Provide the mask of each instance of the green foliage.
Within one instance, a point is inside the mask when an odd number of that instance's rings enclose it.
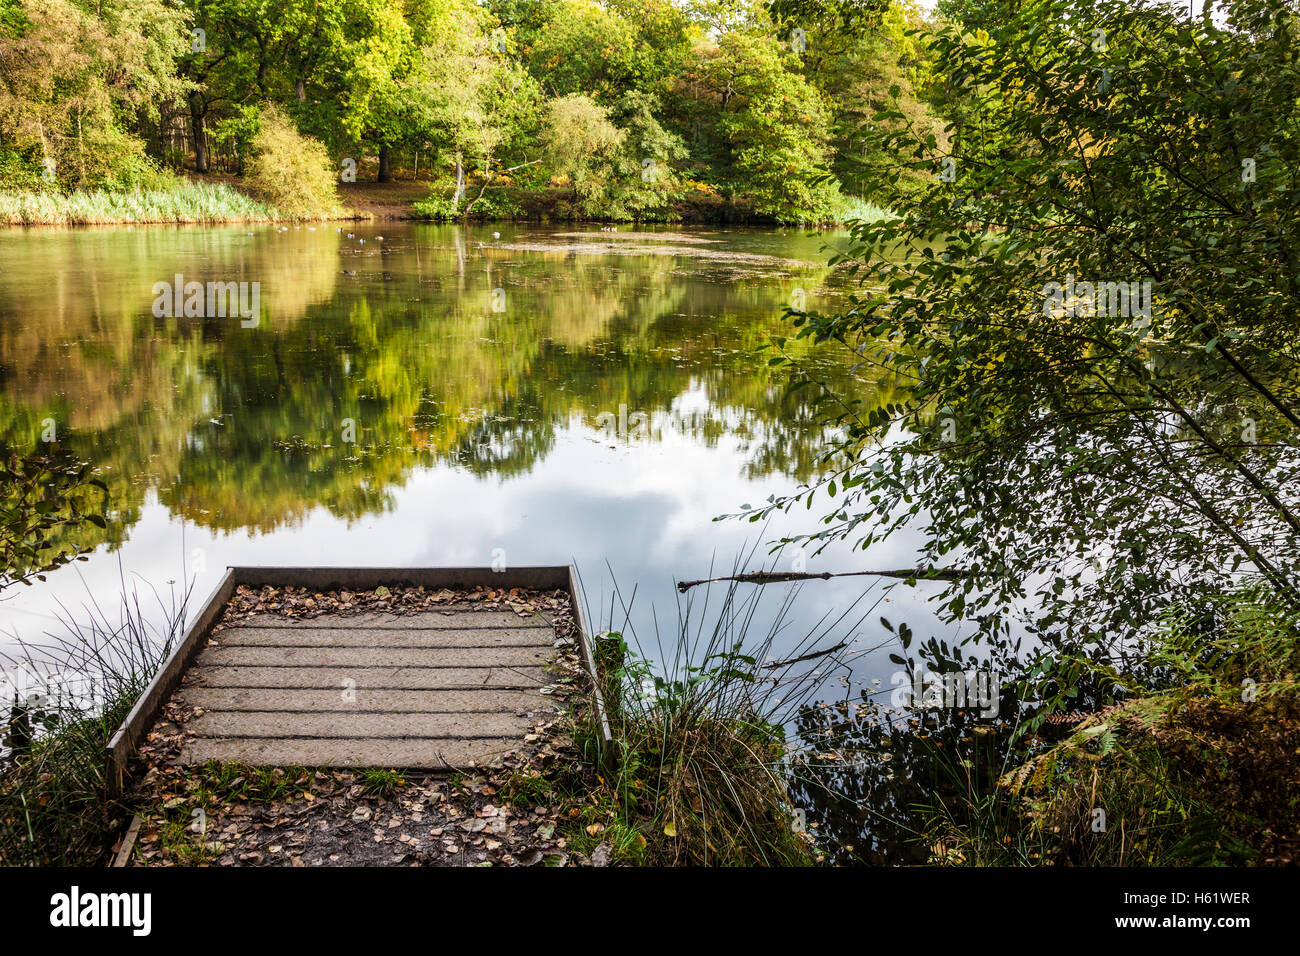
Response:
[[[111,0],[94,4],[80,0],[17,0],[0,21],[0,138],[7,153],[23,157],[29,165],[2,185],[31,186],[31,175],[39,176],[44,184],[57,186],[127,188],[150,183],[155,173],[138,139],[124,129],[132,117],[157,117],[159,105],[176,102],[187,88],[176,71],[185,46],[184,14],[163,0]]]
[[[501,789],[501,799],[509,805],[522,808],[529,808],[546,805],[557,797],[552,784],[543,774],[526,774],[515,772],[507,779],[506,785]]]
[[[96,189],[116,193],[136,191],[165,192],[180,185],[174,175],[160,168],[158,164],[146,154],[144,142],[114,126],[107,126],[86,137],[87,161],[84,165],[83,181],[93,185]]]
[[[1061,715],[1032,734],[948,724],[950,715],[922,719],[925,732],[899,731],[871,741],[865,752],[890,755],[889,770],[912,791],[905,801],[872,787],[872,805],[904,812],[916,860],[947,865],[1141,865],[1152,866],[1271,864],[1294,862],[1298,849],[1293,825],[1300,766],[1293,743],[1300,719],[1300,691],[1295,680],[1300,616],[1276,604],[1267,588],[1252,585],[1172,606],[1151,636],[1135,669],[1123,672],[1082,658],[1076,662],[1083,672],[1124,688],[1126,700],[1090,715]]]
[[[359,777],[361,785],[367,793],[383,798],[392,798],[405,783],[405,777],[399,772],[395,770],[379,768],[368,768],[361,771]]]
[[[862,157],[857,131],[884,102],[884,91],[899,83],[912,121],[931,122],[914,91],[927,85],[926,51],[903,30],[921,21],[909,0],[855,7],[804,2],[769,14],[757,3],[679,5],[668,0],[486,0],[415,0],[399,5],[383,0],[109,0],[7,0],[0,22],[0,187],[29,192],[165,190],[169,184],[158,163],[180,163],[177,134],[183,130],[196,173],[219,169],[245,176],[249,191],[293,217],[314,216],[329,207],[318,149],[267,143],[261,111],[280,109],[299,132],[325,145],[332,176],[378,155],[380,176],[415,167],[436,179],[436,192],[418,211],[431,218],[510,216],[538,206],[492,196],[496,192],[551,202],[550,216],[663,220],[691,214],[771,221],[827,222],[842,214],[841,182],[858,190]],[[556,116],[584,102],[588,132],[598,132],[597,116],[617,130],[575,155],[555,148]],[[793,20],[809,25],[810,51],[795,52],[788,38]],[[257,155],[270,147],[285,161],[277,178]],[[452,190],[449,210],[438,199],[444,185]],[[574,189],[566,198],[551,189],[556,183]]]
[[[846,397],[826,407],[847,438],[828,451],[848,464],[819,485],[773,501],[754,518],[829,494],[818,542],[842,536],[869,547],[906,528],[920,532],[922,564],[968,572],[938,599],[942,618],[973,624],[969,639],[1013,656],[1023,717],[1002,791],[974,778],[965,799],[935,804],[926,843],[949,862],[1155,864],[1270,863],[1294,860],[1295,666],[1300,599],[1300,362],[1293,329],[1300,302],[1288,251],[1298,240],[1296,103],[1300,101],[1300,31],[1286,4],[1270,0],[1231,0],[1200,19],[1157,2],[988,2],[927,38],[928,73],[917,80],[946,114],[947,129],[935,132],[909,118],[900,82],[874,120],[864,152],[899,160],[868,172],[865,192],[899,215],[854,228],[854,246],[837,259],[862,285],[838,315],[792,314],[802,339],[843,343],[861,363],[911,383],[901,401],[873,407]],[[1049,718],[1074,710],[1097,712],[1067,742],[1048,746]],[[1009,627],[1012,616],[1026,622],[1033,641],[1023,657]],[[1106,810],[1108,830],[1092,828],[1094,809]]]
[[[636,29],[632,22],[590,0],[564,0],[552,6],[551,15],[545,24],[530,37],[527,62],[531,73],[540,77],[544,76],[553,95],[561,98],[585,94],[598,98],[607,98],[632,85],[635,81]]]
[[[322,143],[300,133],[292,121],[277,107],[268,104],[259,114],[257,131],[251,139],[251,155],[246,168],[245,182],[249,191],[276,209],[281,216],[296,219],[319,219],[337,215],[340,211],[335,184],[336,177],[331,160]]]
[[[783,51],[772,37],[731,33],[721,37],[716,54],[704,57],[697,79],[707,93],[709,108],[717,117],[714,128],[726,160],[722,184],[761,215],[788,221],[819,221],[838,199],[838,184],[831,180],[828,169],[831,115],[824,95],[798,72],[795,54]]]
[[[867,547],[904,527],[924,529],[923,565],[958,564],[971,573],[948,588],[939,606],[945,618],[973,620],[985,638],[1003,634],[1010,614],[1030,605],[1041,658],[1021,697],[1072,710],[1082,690],[1071,662],[1089,656],[1125,669],[1174,597],[1220,593],[1244,578],[1257,579],[1284,608],[1300,607],[1300,464],[1294,440],[1300,421],[1300,371],[1293,326],[1300,299],[1286,251],[1297,242],[1300,160],[1294,106],[1300,98],[1296,29],[1277,3],[1241,0],[1226,5],[1227,25],[1183,17],[1159,4],[1037,2],[1007,7],[984,39],[945,29],[933,38],[936,78],[975,106],[980,121],[952,129],[957,156],[945,156],[938,138],[904,124],[898,110],[885,113],[876,146],[906,159],[868,189],[901,215],[855,228],[853,248],[843,258],[863,285],[844,312],[793,316],[803,338],[845,343],[861,360],[912,383],[906,400],[878,409],[839,405],[847,467],[834,477],[840,491],[816,540],[845,535]],[[1135,282],[1135,300],[1067,299],[1060,285]],[[904,170],[932,177],[919,195],[907,189]],[[813,499],[814,487],[756,513]],[[1150,317],[1141,306],[1140,284],[1149,282]],[[1104,50],[1091,48],[1098,28],[1110,39]],[[1258,175],[1242,175],[1251,156]]]
[[[585,95],[571,94],[550,101],[547,122],[547,145],[551,165],[559,177],[572,182],[575,194],[587,204],[610,189],[608,179],[617,173],[611,160],[622,145],[625,134],[610,123],[606,111]]]
[[[1294,835],[1295,785],[1300,778],[1300,763],[1293,742],[1300,727],[1300,696],[1295,667],[1300,638],[1300,614],[1278,606],[1265,588],[1253,586],[1214,596],[1212,606],[1190,616],[1171,613],[1152,643],[1148,676],[1127,681],[1135,695],[1129,702],[1085,721],[1066,739],[1007,773],[999,799],[1019,808],[1007,826],[1041,833],[1048,859],[1098,865],[1209,865],[1294,862],[1300,849]],[[1105,812],[1105,829],[1092,826],[1095,807]]]
[[[416,217],[433,221],[452,221],[461,217],[462,211],[453,190],[434,190],[426,198],[415,201],[412,205],[412,212]]]
[[[0,442],[0,590],[15,583],[29,584],[34,580],[44,580],[44,573],[76,559],[81,552],[68,549],[59,538],[60,533],[88,522],[103,529],[107,489],[94,475],[91,466],[60,449],[22,454]]]
[[[1205,691],[1293,679],[1300,668],[1300,611],[1278,605],[1266,584],[1255,580],[1226,592],[1189,597],[1171,606],[1163,617],[1158,633],[1145,647],[1147,668],[1132,682],[1133,693],[1169,688],[1197,687]]]
[[[675,218],[670,205],[684,194],[683,185],[675,169],[690,155],[680,137],[666,128],[656,117],[660,109],[658,97],[632,90],[621,98],[612,112],[620,132],[620,142],[609,158],[601,177],[588,182],[584,194],[584,210],[590,215],[618,220]]]
[[[813,847],[792,825],[787,786],[779,763],[784,749],[781,728],[769,720],[749,690],[759,678],[757,659],[738,650],[725,651],[709,647],[697,665],[680,659],[682,670],[665,674],[655,663],[642,658],[616,633],[602,638],[616,643],[621,666],[605,672],[604,694],[613,728],[619,763],[612,785],[616,818],[637,858],[654,864],[805,865],[813,861]]]
[[[934,134],[944,142],[943,124],[932,114],[927,101],[935,99],[923,10],[910,0],[889,3],[879,2],[834,4],[804,3],[774,5],[783,10],[780,30],[804,28],[806,48],[802,56],[804,76],[826,94],[832,117],[830,141],[832,152],[830,168],[845,187],[859,189],[872,175],[897,166],[897,155],[879,147],[879,138],[861,134],[882,123],[896,130],[910,128],[914,135]],[[930,177],[909,172],[904,181],[917,189]],[[879,115],[888,109],[900,114],[889,119]]]

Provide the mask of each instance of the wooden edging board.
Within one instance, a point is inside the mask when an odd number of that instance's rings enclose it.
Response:
[[[106,786],[108,796],[111,800],[123,792],[127,764],[163,706],[179,682],[186,669],[202,645],[203,641],[237,587],[233,568],[228,569],[181,639],[171,650],[169,655],[110,740],[106,752]]]
[[[203,644],[206,637],[239,586],[305,587],[318,591],[344,588],[361,592],[381,586],[422,586],[429,589],[477,587],[561,590],[568,592],[582,657],[594,686],[594,703],[605,760],[613,759],[613,740],[604,705],[577,571],[569,565],[508,568],[500,571],[487,567],[397,568],[371,567],[230,567],[109,742],[106,752],[108,793],[111,799],[123,792],[128,762]]]

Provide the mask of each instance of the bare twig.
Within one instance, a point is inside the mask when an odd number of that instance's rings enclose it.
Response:
[[[766,669],[773,669],[822,657],[833,653],[848,646],[848,642],[843,641],[833,646],[822,650],[811,652],[779,661],[769,662],[761,666]]]
[[[679,582],[676,587],[682,593],[697,585],[722,581],[735,581],[743,583],[763,584],[815,579],[825,580],[836,577],[857,576],[876,576],[906,579],[954,581],[963,580],[969,573],[959,569],[934,569],[914,568],[834,573],[830,572],[813,573],[801,572],[756,572]]]

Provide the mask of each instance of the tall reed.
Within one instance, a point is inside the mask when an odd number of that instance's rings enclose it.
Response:
[[[60,604],[60,630],[48,632],[42,642],[19,642],[15,651],[0,654],[7,700],[0,700],[0,725],[8,730],[0,756],[0,863],[8,865],[89,865],[102,862],[129,811],[107,799],[105,749],[113,733],[183,633],[192,585],[172,586],[165,596],[150,586],[156,609],[148,613],[135,583],[129,586],[123,573],[115,621],[87,588],[88,598],[76,614]]]
[[[618,825],[632,834],[643,862],[663,864],[758,865],[800,865],[815,860],[815,846],[801,826],[801,814],[791,805],[788,725],[832,677],[850,674],[853,661],[869,651],[856,651],[839,634],[849,632],[867,615],[857,610],[869,591],[842,612],[825,614],[811,630],[796,638],[787,634],[787,618],[800,589],[786,585],[780,592],[730,581],[718,599],[711,584],[678,599],[676,626],[665,636],[655,620],[653,637],[641,638],[632,622],[635,591],[626,601],[616,587],[607,616],[610,628],[596,639],[603,692],[616,749],[609,785]],[[768,613],[768,624],[760,624],[760,609]]]
[[[0,191],[0,225],[90,225],[124,223],[162,223],[193,224],[272,221],[282,217],[276,209],[223,184],[179,181],[168,188],[113,191],[99,189],[68,192]]]

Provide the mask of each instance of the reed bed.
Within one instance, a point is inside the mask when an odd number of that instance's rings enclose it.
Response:
[[[615,821],[603,836],[635,862],[657,865],[805,865],[817,862],[819,853],[790,797],[792,743],[785,730],[799,710],[817,698],[827,681],[849,673],[854,660],[868,652],[837,636],[849,633],[870,613],[858,610],[871,589],[841,613],[827,614],[803,636],[787,635],[786,620],[799,588],[767,589],[733,581],[723,587],[706,586],[679,600],[676,627],[641,639],[630,622],[635,593],[625,602],[617,591],[607,615],[612,627],[596,639],[597,658],[616,754],[590,754],[615,770],[605,778],[604,798]],[[776,604],[765,625],[760,623],[760,605],[766,600]],[[593,748],[597,735],[577,735]]]
[[[124,191],[78,190],[69,193],[21,191],[0,191],[0,225],[95,225],[129,223],[144,224],[201,224],[274,221],[283,218],[275,208],[248,196],[223,183],[180,182],[168,188]]]
[[[21,643],[12,654],[0,654],[8,700],[0,700],[0,725],[5,735],[0,755],[0,865],[93,865],[101,863],[129,816],[129,809],[107,800],[105,750],[110,738],[184,630],[191,587],[171,588],[167,595],[150,588],[155,609],[141,599],[139,588],[122,576],[120,604],[113,616],[91,596],[76,613],[60,605],[60,629],[47,634],[43,642]]]

